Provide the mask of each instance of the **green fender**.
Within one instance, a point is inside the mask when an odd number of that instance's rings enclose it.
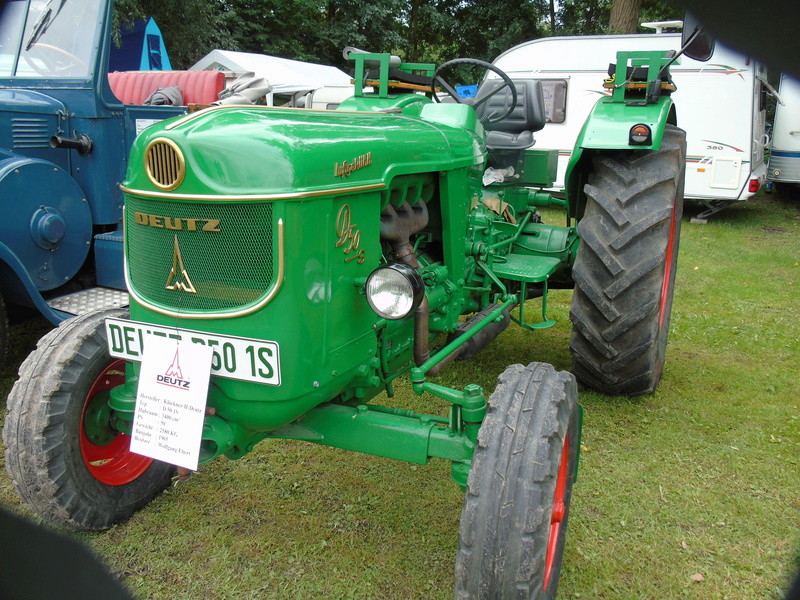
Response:
[[[611,97],[601,98],[594,107],[577,138],[565,175],[565,184],[570,217],[579,220],[582,216],[586,198],[583,189],[591,169],[591,157],[594,150],[637,150],[660,149],[666,124],[676,124],[676,113],[673,101],[669,96],[662,96],[656,103],[637,105],[613,101]],[[628,141],[630,128],[638,123],[650,126],[652,133],[652,144],[631,146]]]

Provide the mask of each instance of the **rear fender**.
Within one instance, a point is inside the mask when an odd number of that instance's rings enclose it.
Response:
[[[614,150],[626,151],[647,150],[658,150],[661,145],[666,124],[677,125],[675,106],[671,97],[660,97],[657,103],[635,106],[624,103],[612,102],[610,97],[601,98],[594,107],[577,138],[565,175],[565,183],[569,217],[578,220],[582,217],[586,199],[583,189],[592,167],[591,157],[595,152]],[[649,126],[652,132],[652,139],[650,145],[629,145],[629,130],[636,124],[644,124]]]

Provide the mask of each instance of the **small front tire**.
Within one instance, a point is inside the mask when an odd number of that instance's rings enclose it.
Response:
[[[527,600],[553,599],[556,594],[565,541],[572,487],[577,465],[579,437],[579,412],[576,381],[570,373],[556,371],[550,364],[532,363],[527,366],[511,365],[499,378],[497,387],[489,399],[489,410],[480,429],[478,444],[473,458],[462,512],[456,566],[456,600],[523,598]]]
[[[100,530],[125,520],[151,500],[170,484],[174,466],[130,452],[130,438],[110,427],[108,403],[110,389],[124,383],[125,365],[108,354],[104,322],[105,317],[126,317],[127,311],[116,309],[85,314],[66,321],[42,338],[36,349],[21,365],[18,379],[9,396],[9,407],[3,431],[6,468],[21,499],[42,517],[78,529]]]

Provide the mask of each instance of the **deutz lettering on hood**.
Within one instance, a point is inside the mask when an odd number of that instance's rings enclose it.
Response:
[[[190,218],[174,217],[135,212],[135,222],[140,225],[179,231],[184,230],[191,231],[220,232],[220,219],[214,219]]]

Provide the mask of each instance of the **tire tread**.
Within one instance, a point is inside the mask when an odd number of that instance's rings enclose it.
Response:
[[[668,124],[660,150],[599,153],[594,156],[594,170],[585,188],[588,199],[585,214],[577,226],[582,241],[573,269],[575,287],[570,314],[573,325],[570,344],[573,360],[573,372],[583,384],[608,394],[638,395],[652,393],[658,385],[663,369],[674,282],[683,194],[683,176],[686,148],[685,132]],[[667,251],[673,220],[675,214],[672,268],[666,296],[663,322],[659,322]]]
[[[78,433],[66,426],[75,401],[72,393],[79,386],[82,372],[93,365],[93,360],[102,360],[105,351],[103,321],[108,316],[124,317],[128,311],[117,309],[87,314],[67,320],[41,338],[35,350],[21,364],[18,378],[8,397],[8,409],[2,434],[5,449],[5,464],[14,487],[21,499],[43,518],[77,529],[104,529],[125,519],[169,485],[173,466],[156,462],[136,480],[121,486],[107,486],[94,479],[83,466],[78,445]]]
[[[554,487],[564,438],[568,427],[575,427],[577,416],[577,388],[573,376],[542,363],[532,363],[527,366],[511,365],[499,378],[497,387],[488,400],[489,409],[479,434],[479,445],[474,456],[463,507],[456,567],[456,598],[551,598],[555,594],[557,574],[546,595],[531,595],[542,586],[546,544],[549,534],[549,511]]]

